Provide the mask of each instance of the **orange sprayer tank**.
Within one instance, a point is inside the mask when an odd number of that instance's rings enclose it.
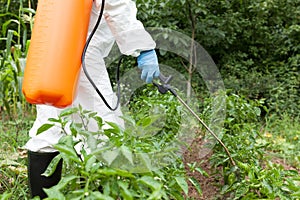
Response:
[[[34,104],[46,104],[61,108],[65,107],[71,104],[76,94],[77,83],[80,71],[82,53],[86,40],[90,15],[92,4],[92,0],[39,0],[37,9],[35,22],[34,26],[25,69],[22,90],[25,97],[28,102]]]

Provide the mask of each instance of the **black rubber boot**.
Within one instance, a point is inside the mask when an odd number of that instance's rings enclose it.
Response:
[[[48,153],[43,153],[28,151],[28,174],[29,186],[32,198],[36,196],[38,196],[42,199],[47,197],[46,193],[43,190],[43,188],[49,188],[55,185],[59,182],[61,178],[62,165],[62,161],[61,159],[55,171],[50,177],[43,176],[40,174],[43,174],[52,160],[57,154],[58,156],[58,152]]]

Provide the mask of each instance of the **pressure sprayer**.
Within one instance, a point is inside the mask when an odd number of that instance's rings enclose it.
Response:
[[[94,28],[86,41],[90,15],[93,0],[39,0],[34,27],[25,69],[22,90],[25,97],[28,102],[34,104],[46,104],[61,108],[71,105],[76,95],[77,84],[81,66],[86,76],[107,107],[111,110],[116,110],[119,104],[120,98],[119,70],[123,56],[120,58],[117,69],[118,100],[115,107],[111,107],[106,100],[89,75],[85,66],[85,57],[86,51],[90,42],[100,23],[104,11],[105,0],[102,0],[99,16]],[[166,77],[161,74],[159,78],[163,84],[153,83],[163,95],[169,91],[177,98],[181,104],[185,106],[189,111],[223,147],[231,161],[232,165],[236,165],[224,143],[218,137],[178,95],[175,91],[169,84],[172,78],[171,76]]]
[[[95,25],[88,38],[87,35],[91,11],[93,0],[39,0],[32,36],[27,58],[26,68],[25,68],[22,88],[23,94],[28,102],[34,104],[44,104],[54,106],[60,108],[64,108],[71,105],[76,95],[77,84],[81,66],[86,76],[107,107],[112,110],[116,110],[119,103],[119,95],[117,105],[112,108],[108,103],[89,75],[85,65],[85,54],[90,42],[100,23],[104,10],[105,0],[102,0],[99,16]],[[117,73],[117,80],[119,83],[119,67]],[[118,82],[118,95],[120,88]]]
[[[76,94],[77,83],[80,71],[81,61],[80,59],[86,40],[90,16],[93,0],[39,0],[35,20],[31,41],[28,53],[22,88],[23,94],[28,102],[34,104],[46,104],[58,107],[63,108],[71,104]]]

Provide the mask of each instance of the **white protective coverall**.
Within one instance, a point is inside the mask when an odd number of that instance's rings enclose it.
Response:
[[[115,105],[116,100],[116,96],[113,91],[103,58],[108,55],[115,41],[117,44],[122,54],[134,56],[138,56],[140,51],[154,49],[155,43],[150,35],[145,30],[141,22],[136,19],[137,10],[134,2],[130,0],[106,0],[103,17],[99,26],[90,43],[86,53],[86,66],[88,71],[95,83],[110,105]],[[52,152],[56,151],[53,147],[58,141],[62,135],[60,128],[55,126],[36,136],[37,129],[47,122],[49,118],[56,118],[61,111],[61,109],[45,105],[36,105],[37,117],[29,133],[30,138],[24,148],[34,152]],[[123,121],[118,117],[122,114],[120,110],[114,111],[110,111],[104,104],[86,77],[83,72],[81,72],[78,85],[77,94],[72,106],[78,106],[79,104],[86,110],[96,111],[103,120],[113,122],[123,126]],[[88,33],[90,34],[99,16],[99,11],[94,2],[92,9]],[[89,129],[94,132],[97,128],[97,124],[95,123],[90,125]]]

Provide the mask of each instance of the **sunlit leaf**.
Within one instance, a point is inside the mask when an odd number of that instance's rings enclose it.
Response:
[[[58,163],[62,161],[62,158],[60,154],[59,154],[55,157],[54,157],[50,163],[45,171],[42,175],[48,177],[52,175],[55,171],[57,167],[58,164],[60,164]]]
[[[200,196],[201,194],[202,196],[202,191],[201,187],[199,183],[194,177],[190,177],[189,180],[195,188]]]
[[[54,126],[54,124],[43,124],[39,129],[38,127],[37,134],[38,135],[46,131]]]
[[[175,177],[175,179],[177,183],[184,192],[187,196],[189,190],[188,185],[188,184],[185,177]]]

